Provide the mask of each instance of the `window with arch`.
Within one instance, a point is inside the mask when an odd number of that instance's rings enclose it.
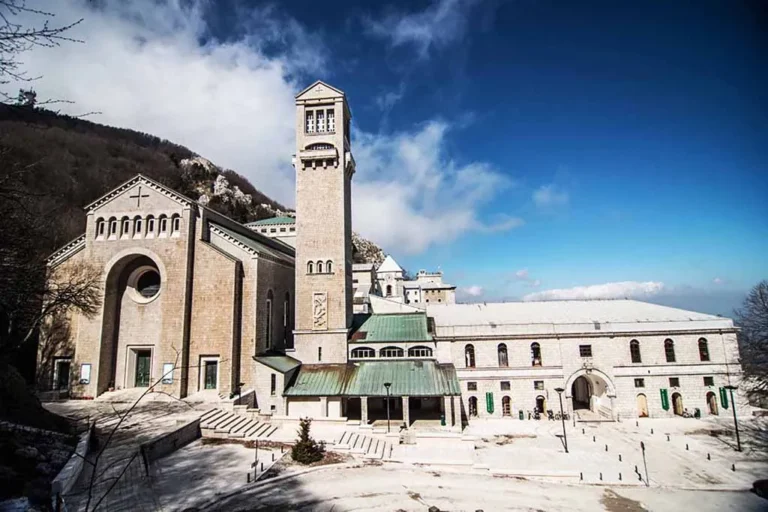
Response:
[[[642,361],[641,357],[640,344],[638,340],[631,340],[630,345],[631,363],[641,363]]]
[[[541,366],[542,364],[541,350],[539,342],[535,342],[530,345],[531,350],[531,354],[532,366]]]
[[[708,347],[708,341],[704,338],[700,338],[698,341],[698,346],[700,361],[710,361],[710,357]]]
[[[475,367],[475,350],[473,345],[469,344],[465,346],[464,354],[465,356],[465,365],[467,368],[471,368]]]
[[[109,237],[116,237],[117,235],[118,227],[118,223],[117,219],[113,217],[114,218],[110,218],[109,223]]]
[[[147,216],[146,224],[146,235],[149,237],[154,236],[155,226],[155,219],[152,215],[148,215],[150,216]]]
[[[326,272],[328,273],[332,273],[333,269],[331,260],[328,260],[326,264]]]
[[[106,224],[104,219],[103,218],[99,218],[96,222],[96,236],[97,238],[102,237],[104,237],[106,228]]]
[[[509,396],[503,396],[502,401],[502,416],[511,416],[511,400]]]
[[[165,215],[161,215],[159,218],[159,232],[162,236],[162,234],[166,234],[168,231],[168,219]]]
[[[312,274],[313,272],[313,262],[311,261],[310,260],[307,264],[307,272],[308,274]]]
[[[142,236],[143,219],[139,216],[134,217],[133,226],[133,236],[134,238],[138,238]]]
[[[273,323],[273,300],[274,298],[272,290],[269,290],[267,294],[266,305],[266,339],[265,341],[267,350],[271,349],[272,345]]]
[[[365,347],[359,347],[351,350],[351,357],[355,359],[360,359],[375,358],[375,350],[371,348]]]
[[[396,347],[385,347],[380,350],[380,357],[385,358],[396,358],[404,356],[404,352],[402,348]]]
[[[317,273],[323,273],[323,262],[321,261],[317,261],[316,265]]]
[[[417,347],[412,347],[408,349],[408,357],[430,357],[434,354],[431,348],[424,346],[415,346]]]
[[[387,285],[386,288],[386,296],[388,297],[392,295],[392,287],[391,285]]]
[[[500,367],[509,367],[508,360],[508,353],[506,344],[502,343],[497,346],[498,358],[498,363]]]
[[[667,362],[676,362],[674,343],[673,339],[667,339],[664,343],[665,354]]]
[[[478,415],[477,398],[473,396],[468,399],[468,412],[469,416],[473,417],[477,417]]]
[[[130,219],[126,216],[121,219],[121,237],[129,237],[131,234],[131,224]]]
[[[174,214],[171,219],[171,227],[172,231],[175,235],[180,233],[181,225],[181,219],[180,215],[176,214]]]
[[[284,342],[285,347],[289,349],[293,349],[292,326],[292,320],[290,307],[290,293],[286,292],[284,297],[283,320]]]

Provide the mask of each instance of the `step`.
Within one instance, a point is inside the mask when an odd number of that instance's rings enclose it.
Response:
[[[201,424],[212,418],[221,412],[219,409],[214,408],[205,412],[200,418],[200,422]]]
[[[247,423],[249,420],[243,417],[235,417],[237,418],[233,421],[216,429],[216,432],[223,433],[229,433],[231,432],[242,424]]]
[[[231,430],[230,433],[243,433],[243,434],[248,430],[254,426],[255,422],[247,418],[245,419],[247,420],[241,423],[236,427]]]
[[[204,428],[215,428],[222,423],[226,421],[231,417],[231,413],[226,412],[221,410],[221,414],[217,415],[211,419],[205,422],[202,426]]]
[[[278,427],[276,426],[271,426],[263,436],[264,438],[268,438],[278,430]]]
[[[246,437],[250,437],[252,435],[264,425],[264,423],[254,421],[251,425],[244,433]]]
[[[242,418],[233,414],[230,416],[225,420],[218,424],[215,428],[217,431],[225,429],[231,425],[241,420]]]
[[[344,431],[339,439],[335,444],[340,445],[345,444],[345,438],[348,442],[349,437],[351,436],[351,432],[349,431]]]
[[[258,437],[262,435],[270,428],[270,424],[268,423],[260,423],[259,426],[250,436],[254,437]]]

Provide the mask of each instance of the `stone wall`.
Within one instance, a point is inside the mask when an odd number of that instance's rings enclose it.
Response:
[[[200,425],[200,419],[198,418],[175,430],[140,445],[140,451],[147,465],[151,465],[151,463],[171,453],[197,439],[201,436]]]

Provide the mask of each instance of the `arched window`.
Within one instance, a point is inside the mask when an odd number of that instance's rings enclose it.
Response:
[[[630,344],[631,362],[634,363],[642,363],[640,348],[640,344],[638,340],[631,340]]]
[[[542,359],[541,354],[540,343],[535,342],[530,345],[531,351],[532,366],[542,366]]]
[[[507,347],[505,343],[499,344],[497,349],[498,355],[498,363],[500,367],[508,367],[508,356]]]
[[[266,304],[266,332],[265,341],[267,350],[271,349],[272,345],[273,323],[273,294],[272,290],[269,290],[267,295]]]
[[[475,367],[475,353],[474,346],[470,344],[465,346],[465,364],[467,368],[471,368]]]
[[[332,261],[330,260],[328,260],[326,264],[326,272],[328,273],[332,273]]]
[[[121,237],[130,237],[131,233],[131,224],[130,219],[126,216],[121,219]]]
[[[351,350],[351,357],[354,359],[358,359],[375,358],[375,350],[367,347],[359,347]]]
[[[109,237],[115,237],[117,236],[118,226],[118,222],[116,218],[112,217],[109,221],[109,227],[108,225],[109,233]]]
[[[409,347],[408,354],[409,357],[430,357],[434,354],[431,348],[424,346]]]
[[[150,216],[147,216],[146,224],[146,237],[150,237],[154,236],[155,226],[155,219],[152,215],[148,215]]]
[[[96,238],[100,238],[104,237],[106,228],[106,224],[104,219],[103,218],[99,218],[96,223]]]
[[[385,347],[380,350],[380,357],[385,358],[399,358],[404,356],[404,352],[402,348],[396,347]]]
[[[159,220],[159,234],[162,235],[167,233],[168,231],[168,218],[164,215],[160,215]]]
[[[322,261],[317,261],[316,265],[317,271],[317,273],[323,273],[323,265]]]
[[[142,230],[143,224],[143,220],[140,216],[136,216],[134,219],[133,226],[133,237],[136,238],[140,238],[143,234]]]
[[[391,285],[387,285],[386,288],[386,296],[388,297],[392,295],[392,287]]]
[[[283,320],[284,342],[284,346],[287,348],[293,348],[292,335],[292,320],[290,308],[290,293],[286,292],[284,297]]]
[[[181,219],[180,215],[176,214],[175,213],[172,217],[171,224],[171,228],[173,233],[176,234],[180,233],[181,225]]]
[[[311,261],[310,260],[307,264],[307,272],[308,274],[312,274],[313,272],[313,262]]]
[[[667,363],[668,362],[676,362],[675,354],[674,343],[672,339],[667,339],[664,343],[665,353]]]
[[[468,399],[468,413],[470,417],[477,417],[478,415],[477,398],[473,396]]]
[[[700,338],[698,341],[698,346],[700,361],[710,361],[710,357],[708,349],[708,341],[704,338]]]
[[[509,396],[503,396],[502,401],[502,415],[505,416],[511,416],[511,400]]]

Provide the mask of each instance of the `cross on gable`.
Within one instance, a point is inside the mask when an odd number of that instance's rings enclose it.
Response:
[[[139,185],[137,194],[129,196],[129,198],[136,198],[137,200],[137,207],[140,207],[140,201],[142,197],[146,198],[149,197],[149,194],[141,194],[141,185],[140,187]]]

